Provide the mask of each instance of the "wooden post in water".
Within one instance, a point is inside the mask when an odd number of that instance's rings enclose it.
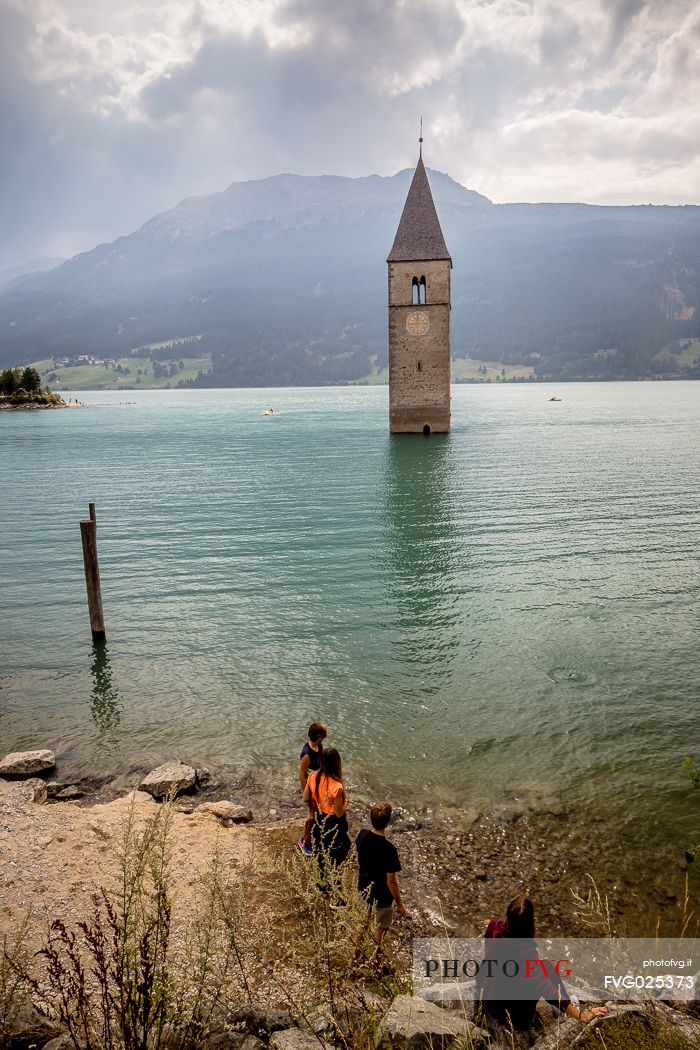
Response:
[[[80,520],[80,526],[87,594],[91,630],[93,642],[104,642],[106,638],[101,595],[100,579],[96,537],[96,521],[95,504],[91,502],[89,506],[89,520]]]

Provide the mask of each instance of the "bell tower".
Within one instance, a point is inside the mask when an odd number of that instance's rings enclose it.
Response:
[[[444,240],[422,158],[422,137],[421,133],[419,158],[388,259],[389,370],[390,433],[447,433],[450,428],[450,381],[451,361],[450,338],[450,282],[452,262]]]

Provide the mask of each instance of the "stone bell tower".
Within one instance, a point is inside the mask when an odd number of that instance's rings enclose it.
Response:
[[[450,432],[450,377],[451,361],[450,338],[450,282],[452,262],[444,240],[422,158],[422,134],[419,158],[388,259],[389,371],[390,433],[413,433]]]

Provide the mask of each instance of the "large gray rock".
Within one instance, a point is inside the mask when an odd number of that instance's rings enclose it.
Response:
[[[29,1050],[33,1047],[42,1047],[63,1033],[61,1027],[55,1022],[47,1018],[36,1009],[26,993],[20,993],[8,1020],[6,1041],[6,1045],[13,1050]]]
[[[348,1046],[353,1046],[358,1034],[364,1035],[367,1031],[368,1019],[376,1018],[379,1022],[390,1006],[390,1000],[360,985],[354,985],[344,996],[340,1003],[336,1003],[335,1021],[328,1027],[327,1032],[338,1031]],[[332,1014],[330,1005],[320,1008],[319,1016],[330,1018]],[[314,1031],[318,1032],[318,1018],[311,1017]]]
[[[197,807],[195,811],[196,815],[205,815],[210,814],[225,824],[249,823],[253,818],[252,810],[230,801],[222,800],[220,801],[206,802]]]
[[[80,799],[89,795],[92,793],[90,789],[84,786],[78,785],[69,785],[58,790],[54,797],[60,801],[70,801]]]
[[[54,1039],[44,1045],[43,1050],[74,1050],[75,1045],[68,1035],[61,1035]]]
[[[475,979],[468,979],[461,982],[439,984],[428,986],[420,991],[420,997],[430,1002],[438,1004],[444,1008],[465,1011],[469,1010],[473,1012],[475,1002],[478,998]]]
[[[694,1038],[700,1047],[700,1001],[697,997],[687,1001],[673,1003],[673,1001],[656,1001],[654,1005],[655,1010],[659,1016],[680,1027],[688,1038]],[[693,975],[695,992],[700,988],[700,973]]]
[[[273,1033],[269,1041],[269,1047],[273,1050],[332,1050],[331,1045],[319,1036],[299,1028],[293,1028]]]
[[[0,762],[0,777],[12,777],[19,778],[32,776],[37,773],[52,769],[55,765],[55,755],[49,748],[30,751],[9,753]]]
[[[356,985],[348,992],[343,1005],[348,1006],[357,1006],[364,1010],[371,1010],[382,1016],[386,1013],[391,1003],[391,999],[383,996],[361,985]]]
[[[232,1026],[244,1030],[253,1035],[266,1037],[272,1033],[293,1026],[295,1022],[288,1010],[266,1009],[250,1004],[218,1011],[217,1017],[219,1025],[223,1024],[228,1027]]]
[[[546,1033],[539,1037],[534,1045],[539,1050],[560,1050],[571,1045],[573,1041],[582,1031],[582,1026],[577,1020],[565,1014],[557,1014],[557,1016],[549,1027]],[[507,1037],[504,1029],[504,1045],[510,1045],[505,1042]]]
[[[195,768],[178,761],[172,761],[161,765],[146,775],[139,785],[140,789],[159,799],[170,797],[175,797],[182,792],[194,787],[196,780]]]
[[[245,1032],[227,1031],[220,1031],[208,1035],[205,1040],[206,1050],[265,1050],[266,1044],[255,1036]]]
[[[37,778],[32,778],[20,782],[0,781],[0,803],[8,805],[12,808],[20,808],[28,804],[43,804],[47,798],[47,788],[45,782]]]
[[[379,1047],[388,1042],[393,1046],[411,1050],[424,1047],[433,1050],[450,1046],[456,1039],[471,1040],[471,1045],[479,1046],[483,1040],[483,1033],[466,1019],[443,1009],[417,996],[400,995],[393,1000],[378,1029],[375,1045]]]

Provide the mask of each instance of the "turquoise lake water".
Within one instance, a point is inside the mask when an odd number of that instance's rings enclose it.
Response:
[[[700,663],[700,384],[652,383],[454,387],[452,434],[427,438],[387,435],[387,388],[122,392],[78,395],[92,407],[73,411],[0,413],[1,538],[0,591],[0,752],[36,746],[53,746],[64,774],[119,772],[173,757],[258,771],[282,780],[290,776],[309,721],[327,720],[351,780],[378,795],[469,811],[539,794],[556,796],[607,821],[691,835],[697,805],[678,766],[683,753],[700,750],[698,691]],[[102,654],[92,649],[86,609],[78,521],[95,499],[108,645]]]

